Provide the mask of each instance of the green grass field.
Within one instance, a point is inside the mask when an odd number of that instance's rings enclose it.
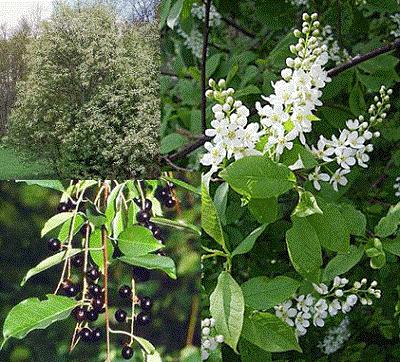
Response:
[[[36,162],[28,162],[24,160],[14,150],[7,148],[0,148],[0,180],[30,179],[53,179],[57,178],[52,170],[52,166],[45,162],[40,161]]]

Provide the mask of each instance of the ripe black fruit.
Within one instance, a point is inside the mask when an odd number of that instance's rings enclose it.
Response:
[[[121,309],[118,309],[115,313],[115,318],[117,322],[122,323],[126,322],[127,314],[127,312]]]
[[[149,280],[150,278],[150,271],[147,269],[140,267],[134,267],[133,270],[133,276],[135,279],[136,280],[140,282],[145,282]]]
[[[151,216],[149,212],[145,210],[140,210],[137,214],[137,219],[140,224],[146,224],[150,220]]]
[[[60,202],[58,206],[57,205],[57,210],[59,213],[64,212],[70,211],[69,210],[68,204],[64,202]]]
[[[102,332],[101,329],[97,328],[92,331],[92,340],[93,342],[97,342],[101,340],[102,336]]]
[[[73,256],[71,259],[72,264],[74,267],[81,268],[83,266],[84,262],[84,257],[81,255],[80,254]]]
[[[134,353],[134,352],[132,348],[126,345],[127,346],[124,346],[121,353],[123,358],[127,360],[132,358]]]
[[[166,208],[171,208],[175,207],[176,203],[175,199],[173,199],[172,197],[167,199],[164,202],[164,206],[168,207]]]
[[[80,330],[79,334],[81,338],[84,342],[91,342],[92,340],[92,333],[89,328],[84,328]]]
[[[72,284],[69,285],[63,288],[64,293],[69,297],[73,297],[77,295],[79,291],[79,286]]]
[[[156,191],[156,196],[158,200],[162,202],[166,199],[170,197],[170,193],[169,188],[165,187],[159,187]]]
[[[127,285],[122,285],[119,290],[119,294],[121,298],[131,298],[132,296],[132,292],[131,288]]]
[[[103,308],[104,304],[104,300],[101,298],[97,298],[92,300],[92,306],[95,311],[100,312]]]
[[[86,236],[86,232],[88,231],[90,235],[91,229],[90,224],[86,223],[81,227],[80,231],[81,233],[84,237]]]
[[[87,313],[85,309],[81,307],[78,307],[73,310],[73,314],[75,318],[78,322],[82,322],[86,320],[87,318]]]
[[[97,298],[102,296],[102,288],[97,284],[91,284],[88,289],[90,297]]]
[[[61,248],[61,244],[60,240],[59,240],[55,238],[52,238],[48,240],[48,249],[51,251],[56,252],[60,250]]]
[[[97,320],[98,318],[98,312],[94,310],[91,310],[87,312],[87,320],[92,321],[92,322]]]
[[[139,299],[140,305],[140,306],[143,311],[150,311],[152,307],[153,304],[151,299],[149,298],[151,297],[143,297]]]
[[[100,276],[100,271],[95,267],[91,267],[87,272],[87,278],[94,281],[98,279]]]
[[[71,199],[69,199],[67,203],[68,210],[71,211],[75,209],[76,207],[76,203]]]
[[[151,317],[150,314],[143,312],[142,312],[138,314],[136,318],[137,323],[142,326],[148,325],[151,321]]]

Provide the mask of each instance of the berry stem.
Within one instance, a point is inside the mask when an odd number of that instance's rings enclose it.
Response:
[[[132,278],[131,284],[132,296],[132,305],[131,324],[131,338],[129,346],[133,346],[132,345],[134,341],[133,334],[134,336],[134,332],[135,314],[135,300],[136,296],[135,287],[135,281],[133,277]]]
[[[103,249],[104,271],[104,295],[105,311],[106,333],[106,362],[111,362],[110,355],[110,323],[109,319],[108,300],[108,261],[107,238],[107,231],[105,226],[103,225],[101,230]],[[105,206],[107,201],[109,192],[109,186],[105,181],[103,185],[104,189],[103,199]]]

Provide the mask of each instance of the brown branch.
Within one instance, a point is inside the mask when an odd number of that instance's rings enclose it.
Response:
[[[400,49],[400,37],[394,41],[383,46],[375,49],[370,52],[363,55],[358,55],[350,60],[349,62],[340,65],[328,71],[328,77],[334,77],[343,72],[365,61],[369,60],[378,56],[396,49]],[[210,138],[204,135],[199,137],[196,141],[186,146],[181,150],[170,156],[166,156],[162,158],[162,164],[169,163],[167,160],[171,161],[175,161],[185,157],[189,154],[197,149],[202,146],[206,142],[210,140]],[[256,114],[256,110],[251,108],[250,114],[252,115]],[[203,94],[205,97],[205,90]]]
[[[205,16],[203,36],[202,60],[201,69],[201,87],[202,91],[201,106],[201,118],[202,128],[204,132],[206,129],[206,94],[205,96],[206,90],[206,64],[207,58],[208,42],[210,29],[209,25],[210,15],[210,11],[212,0],[206,0],[205,7]]]
[[[358,55],[353,58],[348,62],[340,65],[328,71],[328,76],[333,77],[339,74],[344,71],[349,69],[365,61],[369,60],[378,56],[396,49],[400,48],[400,38],[399,38],[392,42],[391,42],[362,55]]]
[[[230,26],[239,31],[245,35],[253,39],[257,38],[256,37],[256,35],[247,30],[243,28],[234,21],[225,17],[222,16],[221,19]]]
[[[180,78],[183,77],[179,75],[167,70],[161,70],[161,75],[169,76],[175,78]],[[193,79],[192,76],[188,75],[184,75],[182,76],[186,79]]]
[[[196,330],[198,317],[199,313],[199,296],[195,295],[192,299],[191,311],[190,316],[188,329],[186,341],[186,346],[190,346],[193,345],[194,335]]]

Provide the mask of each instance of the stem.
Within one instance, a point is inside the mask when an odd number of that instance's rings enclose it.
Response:
[[[108,305],[108,260],[107,237],[107,231],[105,226],[103,225],[101,230],[103,249],[104,274],[104,295],[105,311],[106,333],[106,362],[111,362],[110,355],[110,325]],[[103,198],[105,206],[107,201],[109,190],[108,184],[104,183],[104,194]]]
[[[134,337],[134,331],[135,313],[135,300],[136,296],[135,289],[135,281],[133,277],[132,278],[131,282],[132,298],[132,305],[131,324],[131,335],[130,346],[133,344],[134,340],[133,335]]]
[[[206,90],[206,67],[207,53],[209,34],[210,29],[209,26],[210,11],[212,0],[206,0],[205,7],[205,18],[203,36],[202,62],[201,71],[201,81],[202,91],[201,112],[201,116],[202,128],[204,132],[206,129]]]
[[[196,328],[199,309],[199,296],[195,295],[192,299],[191,311],[188,330],[186,341],[186,345],[188,346],[193,345],[194,334]]]

